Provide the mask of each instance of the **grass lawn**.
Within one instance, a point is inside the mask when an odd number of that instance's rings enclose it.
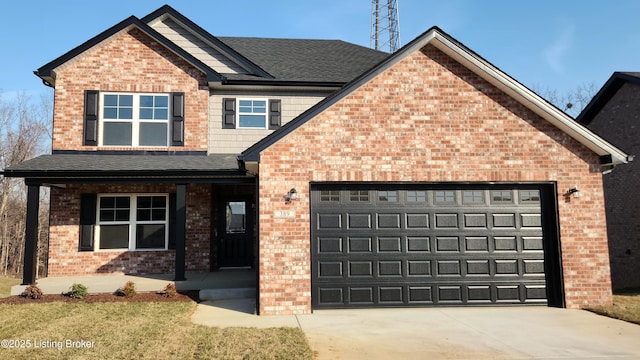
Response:
[[[20,284],[21,280],[19,279],[14,278],[0,277],[0,298],[10,296],[10,291],[12,286]]]
[[[613,305],[605,307],[603,306],[594,307],[587,309],[599,314],[634,323],[640,325],[640,288],[631,288],[615,292]]]
[[[217,328],[193,324],[189,319],[196,307],[196,302],[131,302],[73,303],[59,302],[39,303],[35,301],[30,304],[0,304],[0,339],[2,343],[0,350],[0,359],[206,359],[313,359],[312,352],[304,334],[299,328],[275,328],[267,329],[245,328]],[[19,280],[0,277],[0,297],[9,297],[11,285],[19,284]]]
[[[276,328],[266,329],[244,328],[216,328],[193,324],[189,319],[196,306],[196,302],[141,302],[73,303],[54,302],[17,305],[0,304],[0,339],[19,340],[12,344],[28,348],[8,348],[5,341],[0,349],[0,358],[23,359],[134,359],[312,359],[312,352],[302,331],[297,328]]]

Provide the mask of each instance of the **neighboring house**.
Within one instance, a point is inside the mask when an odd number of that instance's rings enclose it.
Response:
[[[584,127],[438,28],[430,29],[391,56],[342,42],[213,37],[168,6],[140,19],[131,17],[36,71],[55,91],[53,153],[4,170],[5,176],[24,177],[29,190],[24,283],[34,282],[38,187],[51,187],[49,276],[85,274],[174,272],[177,280],[183,279],[186,271],[211,271],[222,267],[253,266],[259,270],[258,307],[260,314],[308,313],[319,308],[527,304],[575,307],[610,303],[612,299],[601,171],[629,161],[628,155]]]
[[[604,177],[604,185],[609,243],[609,252],[613,287],[617,289],[640,286],[640,207],[640,192],[636,189],[640,181],[640,164],[634,162],[615,171]],[[628,72],[615,72],[576,119],[596,133],[634,155],[640,153],[640,73]]]

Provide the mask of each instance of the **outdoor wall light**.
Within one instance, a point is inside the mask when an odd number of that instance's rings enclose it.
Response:
[[[566,197],[568,197],[572,196],[575,198],[579,197],[580,195],[577,186],[575,186],[570,188],[569,188],[567,192],[563,195]]]
[[[289,203],[294,200],[297,200],[297,192],[295,188],[291,188],[288,193],[287,192],[284,196],[285,203]]]

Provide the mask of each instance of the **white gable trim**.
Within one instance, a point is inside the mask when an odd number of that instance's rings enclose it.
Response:
[[[523,104],[540,116],[600,156],[611,155],[613,164],[627,163],[632,160],[632,157],[578,123],[565,113],[520,83],[469,50],[433,28],[430,36],[426,36],[423,44],[415,44],[419,48],[431,44],[507,94]]]
[[[259,153],[326,109],[400,61],[410,54],[420,50],[427,45],[432,45],[457,61],[482,78],[506,93],[592,151],[603,159],[610,157],[607,161],[600,163],[607,166],[603,171],[609,171],[614,165],[627,163],[633,160],[633,156],[629,155],[592,132],[535,93],[524,86],[436,27],[433,27],[395,53],[391,55],[375,67],[346,85],[339,91],[330,96],[289,123],[244,151],[239,157],[239,161],[254,162],[259,162]]]

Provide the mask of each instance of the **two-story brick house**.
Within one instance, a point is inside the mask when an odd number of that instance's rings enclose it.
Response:
[[[207,271],[227,266],[253,266],[255,257],[254,210],[256,185],[255,177],[240,169],[236,158],[239,153],[321,100],[384,58],[387,54],[340,41],[240,38],[216,38],[167,5],[143,18],[130,17],[35,71],[46,84],[55,88],[54,130],[52,155],[43,156],[19,167],[28,182],[51,186],[51,207],[49,276],[101,273],[152,273],[176,271],[176,278],[184,278],[184,271]],[[185,228],[178,237],[171,236],[175,220]],[[174,208],[186,208],[177,220]],[[176,244],[187,251],[176,251]]]
[[[602,188],[602,170],[630,161],[625,153],[594,134],[438,28],[432,28],[391,56],[340,41],[240,38],[216,38],[166,5],[144,18],[131,17],[39,69],[36,74],[55,89],[53,153],[4,170],[5,176],[24,177],[30,191],[24,283],[35,281],[35,224],[39,186],[51,187],[49,275],[174,272],[177,280],[183,279],[186,271],[212,271],[221,267],[254,266],[259,274],[258,300],[260,314],[309,313],[313,308],[506,304],[544,304],[573,307],[611,302],[611,291]]]

